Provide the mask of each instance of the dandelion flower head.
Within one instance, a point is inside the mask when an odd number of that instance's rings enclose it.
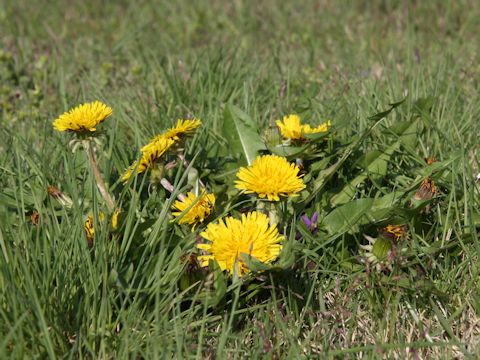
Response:
[[[305,184],[298,174],[300,170],[296,165],[288,162],[285,158],[274,155],[265,155],[256,158],[250,167],[241,167],[237,174],[236,188],[242,190],[246,193],[255,193],[261,198],[266,198],[269,200],[279,201],[281,196],[296,196],[296,194],[305,188]]]
[[[93,215],[89,215],[87,219],[84,223],[84,231],[88,242],[91,243],[93,242],[94,234],[94,228],[93,219]]]
[[[89,245],[92,245],[93,243],[94,238],[95,234],[94,225],[94,220],[93,213],[90,213],[84,223],[84,232],[87,239]],[[111,220],[111,225],[113,230],[116,230],[118,227],[118,216],[121,210],[115,209],[112,215]],[[103,223],[105,220],[105,215],[102,211],[101,213],[100,211],[99,216],[100,223]]]
[[[94,228],[94,220],[93,215],[91,212],[84,223],[84,229],[85,235],[89,244],[93,244],[94,237],[95,233]],[[105,219],[105,214],[102,212],[99,213],[99,218],[102,223]]]
[[[193,225],[193,230],[196,225],[203,222],[212,212],[215,204],[215,198],[214,194],[210,194],[204,191],[198,198],[191,191],[182,200],[178,200],[172,205],[172,209],[177,211],[171,213],[176,217],[181,216],[184,211],[186,211],[180,219],[178,223],[182,224],[186,223],[187,224]]]
[[[282,246],[280,243],[283,239],[283,235],[279,235],[276,225],[270,225],[268,217],[264,214],[259,212],[254,211],[246,214],[242,214],[241,219],[237,219],[233,217],[229,217],[222,219],[217,223],[210,223],[202,234],[200,235],[210,243],[196,245],[198,248],[207,252],[209,254],[199,256],[198,258],[202,266],[208,266],[209,260],[215,260],[221,269],[227,271],[231,276],[238,268],[238,276],[242,276],[246,274],[250,271],[241,254],[249,255],[261,262],[266,263],[271,263],[279,256]]]
[[[202,124],[201,120],[196,119],[188,120],[190,119],[185,120],[179,119],[177,122],[176,126],[171,128],[167,130],[164,134],[160,135],[166,138],[171,138],[175,140],[179,140],[182,135],[188,136],[193,134],[194,131]]]
[[[310,134],[319,133],[328,131],[331,126],[331,122],[329,121],[323,123],[318,126],[313,128],[308,124],[301,124],[301,120],[299,116],[294,114],[283,117],[283,121],[277,119],[276,123],[279,128],[282,135],[284,139],[299,140],[305,140],[304,134]]]
[[[122,210],[116,209],[115,209],[112,215],[111,221],[112,229],[115,230],[118,228],[118,217],[121,211]]]
[[[293,115],[283,116],[283,123],[281,120],[277,120],[276,123],[279,128],[282,135],[286,139],[291,139],[296,140],[303,139],[302,131],[302,127],[300,118],[298,115],[292,114]]]
[[[112,109],[108,106],[96,100],[95,102],[82,104],[61,115],[53,123],[53,127],[58,131],[90,132],[96,132],[96,126],[102,122],[112,114]]]
[[[306,134],[312,134],[326,132],[330,129],[331,125],[331,121],[329,120],[326,122],[325,122],[314,128],[313,128],[308,124],[303,125],[303,133]]]
[[[163,154],[168,151],[175,142],[173,139],[167,138],[161,136],[157,136],[141,149],[142,155],[140,160],[136,161],[127,169],[122,177],[122,181],[125,182],[129,179],[136,169],[137,173],[143,173],[149,168],[153,166],[157,160],[161,158]]]
[[[150,167],[167,151],[178,141],[180,140],[182,135],[189,136],[203,123],[197,119],[192,120],[178,120],[176,126],[169,129],[165,132],[156,136],[146,145],[141,148],[142,156],[140,160],[135,162],[127,169],[122,177],[122,181],[125,182],[130,178],[138,164],[137,172],[142,173],[146,171],[146,169]]]

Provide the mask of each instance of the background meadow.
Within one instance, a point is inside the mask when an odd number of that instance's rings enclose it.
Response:
[[[479,112],[480,3],[473,1],[263,1],[87,2],[2,1],[0,10],[0,357],[81,358],[241,358],[245,357],[288,358],[308,357],[441,358],[480,357],[479,210]],[[358,139],[357,146],[306,208],[298,206],[280,231],[286,231],[288,251],[280,260],[284,267],[261,275],[244,286],[207,273],[199,289],[185,256],[193,250],[199,233],[169,221],[172,199],[160,186],[148,185],[149,177],[138,177],[135,186],[124,186],[119,178],[149,138],[174,125],[177,119],[193,116],[203,119],[203,125],[186,145],[185,153],[219,197],[213,219],[248,205],[246,198],[236,198],[232,183],[238,164],[230,126],[233,118],[249,118],[262,138],[275,126],[275,120],[295,112],[314,125],[330,119],[335,131],[322,156],[313,157],[312,178],[319,176]],[[99,165],[122,212],[122,226],[112,233],[106,223],[96,227],[94,247],[87,246],[83,223],[91,211],[97,219],[103,206],[82,150],[72,153],[68,135],[53,131],[52,121],[74,105],[98,99],[113,107],[113,115],[101,125]],[[367,243],[363,234],[376,237],[381,227],[401,220],[409,230],[405,259],[394,271],[378,270],[361,261],[360,246]],[[440,191],[426,213],[408,213],[410,201],[423,177],[432,175]],[[51,184],[70,196],[75,204],[69,212],[46,192]],[[319,232],[311,234],[299,219],[305,213],[319,212]],[[187,174],[180,166],[167,174],[178,189],[187,189]],[[373,128],[372,124],[394,103],[404,100]],[[401,195],[396,203],[380,201],[397,192]],[[430,167],[424,163],[425,157],[438,160]],[[38,213],[38,224],[31,220],[35,209]],[[329,215],[344,204],[351,206]],[[351,202],[369,198],[377,202]]]

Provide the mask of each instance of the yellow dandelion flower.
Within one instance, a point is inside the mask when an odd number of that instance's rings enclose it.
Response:
[[[95,233],[94,228],[94,224],[93,215],[94,214],[90,213],[87,218],[87,219],[84,223],[84,230],[89,246],[93,245],[94,235]],[[105,218],[104,212],[100,212],[99,215],[99,220],[103,222]]]
[[[192,135],[194,131],[202,124],[201,120],[197,119],[187,120],[178,119],[175,127],[168,129],[164,134],[160,135],[166,138],[170,138],[175,140],[179,140],[179,137],[183,135]]]
[[[313,128],[308,124],[302,125],[300,117],[298,115],[292,114],[293,115],[283,116],[283,122],[277,119],[276,123],[279,128],[282,135],[284,139],[299,140],[305,140],[304,134],[313,134],[318,133],[325,132],[329,130],[331,126],[331,122],[330,120],[317,126],[318,127]]]
[[[250,271],[241,254],[249,255],[261,262],[266,263],[271,263],[279,256],[282,246],[280,243],[284,237],[278,233],[276,225],[270,225],[268,217],[265,214],[254,211],[243,215],[240,220],[232,217],[223,218],[217,223],[210,223],[207,227],[205,231],[201,233],[202,237],[210,242],[206,244],[199,244],[196,246],[210,254],[198,256],[198,258],[202,266],[208,266],[209,260],[215,260],[222,270],[227,270],[230,275],[234,273],[236,266],[238,270],[238,276],[242,276],[246,274]]]
[[[152,167],[157,160],[166,152],[168,151],[175,142],[173,139],[167,138],[161,136],[157,136],[141,149],[142,155],[139,161],[136,161],[127,169],[122,177],[122,181],[125,182],[130,178],[136,169],[137,173],[141,173],[145,172],[148,168]]]
[[[204,192],[200,195],[199,199],[191,192],[189,192],[185,198],[184,196],[183,200],[177,200],[172,206],[172,210],[178,210],[171,213],[176,217],[181,216],[184,211],[186,211],[180,219],[179,222],[181,224],[188,224],[193,225],[193,230],[196,225],[203,222],[212,212],[215,204],[215,198],[214,194],[210,194],[206,192]]]
[[[84,224],[84,229],[85,235],[87,239],[89,245],[92,244],[93,244],[94,232],[93,216],[91,215],[90,214]]]
[[[90,103],[86,103],[78,106],[63,114],[53,122],[53,127],[58,131],[92,132],[96,131],[96,126],[102,122],[112,114],[112,109],[108,106],[98,101]]]
[[[184,135],[188,136],[193,134],[194,130],[202,124],[200,120],[196,119],[191,120],[178,120],[176,126],[167,130],[167,131],[154,137],[149,144],[145,145],[141,150],[143,151],[157,141],[161,141],[163,139],[171,139],[175,141],[175,142],[180,140],[180,136]]]
[[[130,178],[136,167],[137,169],[137,173],[141,173],[145,172],[147,168],[151,167],[154,163],[180,139],[180,136],[185,135],[187,136],[192,134],[194,130],[202,124],[200,120],[196,119],[191,120],[178,120],[176,126],[159,135],[155,136],[149,143],[141,148],[142,156],[140,160],[135,162],[127,169],[122,177],[122,181],[125,182]]]
[[[305,125],[303,125],[303,129],[302,129],[304,134],[312,134],[326,132],[330,129],[331,125],[331,121],[329,120],[326,122],[325,122],[314,128],[311,128],[311,126],[307,124]]]
[[[300,170],[296,165],[288,162],[285,158],[274,155],[266,155],[255,158],[251,166],[245,168],[241,167],[237,174],[236,188],[242,190],[246,193],[255,193],[261,198],[267,198],[269,200],[280,201],[279,196],[296,196],[296,194],[305,188],[305,184],[298,174]]]
[[[281,120],[277,120],[276,123],[279,128],[282,135],[284,139],[300,140],[304,138],[302,132],[302,127],[299,115],[291,114],[293,115],[283,116],[283,123]]]
[[[115,209],[112,215],[111,221],[112,229],[115,230],[118,228],[118,217],[121,211],[122,210],[116,209]]]

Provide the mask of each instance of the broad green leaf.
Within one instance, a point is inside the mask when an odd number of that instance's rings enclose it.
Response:
[[[396,191],[389,194],[379,198],[375,198],[371,207],[367,213],[365,217],[359,225],[369,223],[374,223],[379,222],[386,219],[394,211],[398,211],[397,203],[402,197],[405,193],[405,191]]]
[[[325,169],[328,165],[332,158],[336,157],[335,153],[334,155],[323,156],[315,161],[310,165],[310,173],[313,174],[317,172]]]
[[[303,136],[307,139],[311,141],[317,142],[326,138],[332,133],[329,129],[328,131],[317,133],[310,134],[306,134]]]
[[[449,159],[442,161],[435,162],[431,165],[427,165],[422,169],[420,170],[420,174],[424,177],[430,176],[435,173],[446,169],[450,164],[455,163],[461,163],[458,161],[461,155],[462,155],[463,149],[459,151],[452,154]]]
[[[386,174],[388,162],[393,153],[400,147],[405,137],[410,136],[412,132],[416,131],[417,121],[409,122],[409,127],[402,123],[402,130],[397,141],[385,149],[385,152],[377,152],[376,157],[372,155],[372,159],[366,168],[343,188],[339,193],[332,197],[331,202],[332,206],[337,206],[346,203],[353,198],[357,186],[364,182],[369,176],[376,178],[383,176]]]
[[[390,109],[378,113],[369,117],[369,120],[378,121],[384,118],[390,114],[394,109],[402,104],[407,99],[403,99],[403,100],[390,104]]]
[[[312,191],[302,204],[298,205],[296,209],[297,212],[301,212],[317,195],[334,174],[340,169],[343,164],[348,158],[361,144],[370,134],[375,127],[395,108],[402,104],[406,100],[404,99],[391,105],[389,110],[374,115],[368,118],[375,121],[360,137],[347,147],[338,161],[328,168],[320,172],[314,182],[314,187]]]
[[[345,203],[352,199],[356,191],[356,187],[362,183],[367,179],[370,174],[377,178],[385,174],[387,169],[388,160],[394,152],[399,146],[398,141],[388,148],[383,153],[379,153],[375,160],[371,162],[363,172],[356,177],[342,189],[339,193],[332,197],[331,202],[332,206],[337,206]]]
[[[390,193],[390,194],[380,197],[374,199],[374,202],[371,209],[371,212],[375,212],[383,209],[390,208],[396,204],[402,197],[406,192],[405,190],[403,191],[395,191]]]
[[[238,153],[241,155],[242,161],[241,165],[251,165],[253,161],[257,156],[260,150],[267,150],[260,136],[257,131],[257,125],[252,118],[237,107],[231,104],[227,104],[224,113],[223,134],[228,141],[229,151],[231,153]]]
[[[323,224],[328,232],[331,234],[340,234],[346,232],[354,227],[367,213],[374,203],[374,199],[370,198],[365,198],[350,202],[339,207],[330,212],[323,220]]]
[[[334,175],[347,159],[360,143],[361,140],[359,140],[351,145],[345,150],[343,154],[337,162],[326,169],[320,171],[317,177],[314,181],[314,187],[312,191],[309,196],[305,199],[303,203],[299,203],[295,209],[297,213],[301,213],[305,207],[312,201],[323,188],[330,178]]]
[[[295,245],[299,245],[295,238],[296,233],[294,223],[292,223],[292,227],[291,229],[290,236],[284,240],[283,245],[282,251],[280,253],[279,257],[274,266],[275,268],[284,269],[290,268],[295,262],[295,255],[298,249],[295,249]]]
[[[411,120],[407,121],[402,121],[395,123],[388,129],[398,136],[400,141],[403,146],[409,149],[413,152],[415,152],[415,148],[418,140],[418,134],[420,123],[419,121]]]
[[[416,114],[420,116],[425,117],[428,115],[428,117],[430,117],[429,115],[434,104],[435,100],[434,98],[430,96],[430,97],[421,98],[417,99],[415,103],[413,105],[413,110]]]
[[[254,257],[248,254],[242,253],[240,254],[242,259],[250,270],[255,272],[259,271],[263,271],[271,269],[273,267],[269,264],[267,264],[260,261]]]
[[[357,166],[365,170],[367,169],[369,165],[379,157],[382,153],[380,150],[374,150],[364,154],[355,161],[354,166]]]
[[[334,234],[342,233],[352,229],[355,231],[358,226],[374,222],[378,222],[384,220],[396,207],[397,202],[401,199],[405,192],[401,191],[397,191],[378,198],[365,198],[352,201],[340,206],[329,213],[325,218],[323,222],[328,232]]]
[[[308,145],[304,146],[289,146],[277,145],[279,146],[271,147],[269,150],[274,154],[280,156],[292,158],[300,156],[308,147]]]

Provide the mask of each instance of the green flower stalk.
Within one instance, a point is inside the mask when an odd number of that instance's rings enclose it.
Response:
[[[97,126],[112,114],[112,109],[108,106],[96,100],[95,102],[82,104],[59,116],[53,123],[54,129],[61,132],[67,131],[75,133],[80,138],[71,142],[74,152],[78,145],[82,145],[86,151],[94,176],[96,184],[110,211],[114,210],[114,202],[112,197],[109,193],[99,169],[94,149],[95,141],[92,136],[96,131]]]

